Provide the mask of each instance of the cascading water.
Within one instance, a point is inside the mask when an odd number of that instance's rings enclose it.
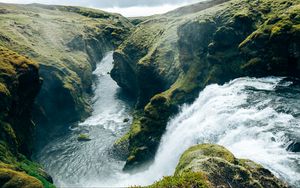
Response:
[[[292,86],[291,82],[285,81],[281,78],[276,78],[275,77],[258,79],[250,78],[240,78],[222,86],[216,85],[207,86],[200,94],[198,98],[192,105],[183,107],[181,112],[169,122],[166,133],[163,137],[153,165],[147,171],[132,175],[124,175],[118,185],[146,185],[150,184],[164,176],[173,174],[176,166],[182,153],[191,146],[200,143],[216,143],[224,146],[234,153],[236,157],[250,159],[261,164],[272,171],[276,175],[296,187],[300,187],[300,154],[287,151],[287,145],[293,140],[299,140],[300,134],[300,86]]]
[[[124,122],[124,119],[130,118],[130,113],[132,101],[123,94],[117,84],[113,81],[108,73],[112,68],[112,52],[109,52],[99,64],[98,62],[97,69],[93,72],[96,79],[94,87],[93,110],[92,116],[82,123],[76,126],[70,127],[69,132],[54,140],[41,150],[35,157],[40,162],[53,178],[56,186],[63,187],[84,187],[89,186],[90,182],[100,182],[105,185],[106,180],[121,171],[124,161],[119,161],[111,156],[111,147],[117,138],[118,138],[128,131],[130,122]],[[89,142],[78,142],[77,139],[81,133],[88,134],[91,139]]]
[[[94,73],[98,78],[95,86],[94,109],[92,116],[78,126],[72,128],[68,134],[51,142],[42,150],[38,153],[37,158],[54,178],[55,184],[59,186],[86,187],[142,185],[147,185],[167,175],[172,175],[182,153],[191,146],[200,143],[216,143],[224,146],[234,153],[236,157],[250,159],[261,164],[272,171],[273,173],[296,187],[300,187],[300,153],[287,151],[288,146],[292,141],[300,142],[300,86],[282,78],[271,77],[258,79],[252,78],[240,78],[232,81],[222,86],[216,85],[207,86],[192,105],[183,106],[181,112],[169,122],[166,133],[162,138],[154,163],[146,171],[131,175],[121,172],[125,161],[120,161],[111,156],[109,152],[115,140],[126,132],[130,123],[124,123],[123,119],[129,117],[130,106],[127,101],[118,97],[118,87],[107,73],[112,68],[112,53],[109,53],[98,66]],[[92,139],[90,142],[77,142],[78,133],[88,133]]]

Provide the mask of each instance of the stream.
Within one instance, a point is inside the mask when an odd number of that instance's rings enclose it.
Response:
[[[110,51],[98,65],[94,73],[96,80],[94,87],[95,95],[93,99],[93,114],[85,121],[75,126],[70,126],[68,133],[52,141],[37,153],[36,157],[53,178],[55,184],[59,187],[114,187],[136,185],[148,185],[167,175],[172,175],[182,153],[191,146],[201,143],[216,143],[224,146],[232,152],[236,157],[250,159],[262,165],[270,170],[278,177],[284,180],[294,187],[300,187],[300,152],[292,152],[291,145],[300,142],[300,87],[299,80],[294,80],[275,77],[259,78],[239,78],[221,86],[216,84],[207,86],[200,94],[193,104],[181,106],[181,112],[169,121],[166,132],[163,136],[153,164],[146,171],[135,174],[128,174],[121,172],[125,162],[113,156],[111,149],[114,142],[128,131],[131,122],[130,115],[133,105],[133,101],[123,95],[120,89],[107,72],[111,71],[113,59]],[[82,133],[89,135],[91,142],[77,142],[78,135]],[[129,118],[129,122],[124,122],[125,118]]]

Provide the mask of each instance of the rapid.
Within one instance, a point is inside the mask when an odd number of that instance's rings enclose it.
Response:
[[[298,80],[277,77],[257,78],[241,77],[223,85],[212,84],[206,87],[192,104],[182,106],[180,113],[170,119],[154,160],[147,170],[134,174],[128,174],[121,171],[125,162],[117,158],[112,151],[113,143],[128,131],[131,122],[130,115],[133,101],[123,95],[120,89],[107,72],[111,71],[113,59],[111,51],[98,65],[94,73],[96,80],[94,88],[95,95],[93,99],[93,114],[85,121],[75,126],[70,126],[68,134],[54,140],[44,147],[36,156],[37,160],[41,163],[54,179],[54,183],[59,187],[98,187],[105,186],[114,187],[136,185],[148,185],[168,175],[172,175],[182,153],[191,146],[201,143],[214,143],[225,146],[238,158],[245,158],[250,159],[262,165],[293,186],[300,187],[300,153],[290,151],[291,144],[300,142],[300,85]],[[92,140],[88,142],[78,142],[77,138],[79,133],[87,133]],[[123,122],[127,117],[130,122]]]

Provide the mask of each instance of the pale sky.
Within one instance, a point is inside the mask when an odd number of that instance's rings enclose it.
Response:
[[[120,13],[125,16],[148,16],[148,15],[164,13],[166,12],[185,5],[197,2],[202,0],[0,0],[0,2],[7,3],[14,3],[23,4],[36,3],[47,4],[64,5],[83,6],[85,7],[96,8],[111,12],[115,12]]]

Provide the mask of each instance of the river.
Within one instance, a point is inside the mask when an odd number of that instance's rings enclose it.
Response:
[[[111,51],[98,65],[93,74],[97,77],[94,88],[95,95],[93,99],[94,112],[90,118],[76,126],[71,127],[67,134],[52,141],[37,154],[37,159],[53,177],[56,185],[60,187],[95,187],[106,186],[113,187],[135,185],[148,185],[164,176],[173,174],[180,156],[188,147],[200,143],[214,143],[222,145],[229,149],[236,157],[250,159],[262,165],[272,171],[275,175],[296,187],[300,187],[300,153],[289,151],[290,144],[300,142],[300,90],[299,81],[276,77],[258,78],[239,78],[221,86],[216,84],[207,86],[200,94],[193,104],[182,106],[179,114],[169,121],[166,132],[163,136],[153,164],[146,171],[135,174],[127,174],[122,172],[122,168],[125,163],[114,156],[111,151],[113,143],[124,134],[129,128],[131,120],[130,113],[132,109],[132,100],[124,97],[120,89],[107,72],[111,71],[113,59]],[[77,138],[80,133],[88,134],[92,140],[88,142],[78,142]],[[125,118],[129,118],[129,122],[123,122]]]

